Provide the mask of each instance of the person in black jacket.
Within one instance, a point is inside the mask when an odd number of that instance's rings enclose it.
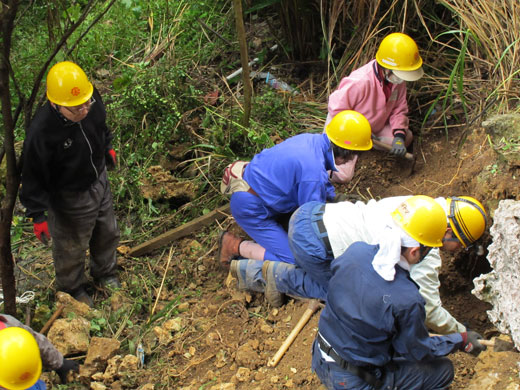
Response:
[[[47,77],[47,103],[38,110],[30,125],[24,144],[23,157],[22,186],[19,198],[26,209],[26,216],[34,221],[34,234],[44,243],[52,237],[52,250],[56,274],[57,289],[71,294],[75,299],[93,306],[92,300],[85,289],[86,279],[84,270],[86,250],[90,249],[90,273],[100,287],[120,288],[117,276],[116,250],[119,240],[119,232],[113,208],[112,197],[105,166],[116,166],[116,154],[111,144],[112,135],[106,124],[106,111],[100,95],[90,82],[82,69],[74,63],[65,61],[52,66]]]

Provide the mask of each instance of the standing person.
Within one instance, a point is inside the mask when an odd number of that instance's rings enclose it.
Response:
[[[84,272],[86,251],[90,249],[90,273],[100,287],[119,288],[120,284],[117,275],[116,250],[119,240],[119,232],[113,208],[112,196],[105,166],[116,166],[116,154],[111,144],[112,135],[106,124],[106,110],[100,95],[90,82],[82,69],[74,63],[65,61],[52,66],[47,77],[47,103],[38,110],[29,128],[23,150],[22,187],[19,198],[26,209],[26,215],[34,222],[34,234],[44,243],[52,237],[52,250],[56,274],[57,289],[71,294],[76,299],[93,306],[92,300],[85,289],[86,279]]]
[[[66,359],[62,355],[45,336],[32,330],[13,317],[5,314],[0,314],[0,389],[13,390],[46,390],[45,383],[39,379],[43,367],[57,372],[63,384],[67,383],[67,376],[70,371],[78,371],[79,367],[77,362]]]
[[[354,110],[363,114],[370,123],[373,136],[392,146],[390,153],[401,157],[406,154],[408,146],[412,143],[413,135],[409,128],[408,109],[406,94],[406,81],[416,81],[423,76],[422,62],[417,45],[413,39],[404,33],[392,33],[385,37],[380,43],[375,59],[355,70],[349,75],[341,80],[337,89],[329,96],[328,105],[328,113],[326,124],[339,112],[343,110]],[[336,182],[343,183],[351,179],[355,166],[356,160],[338,167],[338,172],[334,172],[332,179]]]
[[[220,237],[219,248],[217,257],[221,264],[228,266],[232,258],[238,256],[259,260],[269,259],[294,264],[294,258],[289,247],[287,233],[276,219],[280,215],[292,212],[301,205],[312,200],[323,202],[334,199],[335,191],[329,180],[328,170],[336,171],[336,166],[352,159],[357,152],[371,149],[372,145],[370,125],[364,116],[354,111],[343,111],[335,116],[328,126],[325,134],[301,134],[290,138],[254,156],[251,162],[246,165],[241,179],[243,185],[231,195],[230,203],[232,215],[245,232],[256,242],[244,241],[228,232],[224,232]]]
[[[431,247],[440,247],[446,228],[446,219],[442,208],[432,200],[421,199],[413,202],[406,201],[392,213],[392,218],[400,230],[398,243],[387,248],[362,242],[354,242],[343,255],[333,260],[326,305],[321,314],[312,354],[312,367],[327,389],[350,389],[365,390],[388,389],[412,389],[435,390],[447,389],[454,378],[453,365],[446,355],[461,350],[476,356],[487,348],[477,341],[483,337],[473,331],[430,337],[425,324],[424,301],[409,274],[410,267],[420,262]]]
[[[289,243],[295,257],[296,267],[271,261],[259,262],[248,260],[234,260],[231,265],[231,271],[239,282],[239,288],[264,293],[269,303],[275,307],[283,304],[285,294],[301,297],[325,300],[331,275],[331,261],[342,255],[353,242],[362,241],[372,244],[379,244],[383,238],[388,216],[403,202],[412,196],[399,196],[375,200],[371,200],[367,203],[358,202],[354,203],[348,202],[328,203],[310,202],[300,207],[293,215],[290,222]],[[466,196],[439,198],[434,199],[445,210],[448,226],[444,236],[442,249],[452,252],[462,248],[469,249],[485,232],[487,215],[483,206],[476,198]],[[439,292],[440,286],[439,273],[442,265],[439,249],[433,248],[423,260],[411,268],[411,277],[417,284],[426,303],[426,325],[437,333],[445,334],[465,331],[466,327],[452,316],[448,310],[443,307]]]

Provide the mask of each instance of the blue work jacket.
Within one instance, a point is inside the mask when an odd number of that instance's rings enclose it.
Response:
[[[425,303],[419,292],[417,285],[410,279],[409,272],[397,265],[394,281],[386,281],[374,270],[371,263],[380,246],[356,241],[340,256],[332,261],[332,277],[329,283],[326,308],[322,311],[319,323],[319,332],[342,358],[350,363],[362,366],[367,365],[384,366],[396,356],[414,362],[432,359],[446,355],[461,347],[462,339],[460,332],[444,336],[430,337],[425,324]]]
[[[257,154],[247,166],[243,175],[244,179],[263,201],[266,206],[279,213],[286,213],[291,212],[301,205],[312,200],[323,202],[333,199],[335,195],[334,188],[329,180],[328,170],[336,170],[330,141],[326,134],[299,134]]]

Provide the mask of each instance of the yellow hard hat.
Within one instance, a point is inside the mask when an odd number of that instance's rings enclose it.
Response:
[[[423,245],[430,247],[440,247],[443,245],[442,240],[446,232],[447,226],[446,215],[443,209],[433,198],[422,195],[416,195],[407,199],[395,210],[391,214],[394,221],[411,237]]]
[[[459,197],[447,197],[447,205],[449,212],[448,218],[449,224],[455,235],[460,241],[465,249],[480,238],[486,229],[486,225],[487,215],[484,207],[477,199],[467,196],[463,196]]]
[[[361,113],[350,110],[344,110],[335,115],[327,126],[326,129],[326,133],[332,143],[343,149],[363,151],[368,150],[372,148],[371,129],[370,123],[368,121]]]
[[[419,53],[418,47],[414,40],[406,34],[400,33],[392,33],[385,37],[381,43],[376,54],[376,60],[378,64],[385,68],[390,69],[400,78],[406,81],[415,81],[422,77],[424,73],[422,66],[423,61]]]
[[[0,387],[10,390],[21,390],[26,389],[34,385],[39,379],[42,369],[42,364],[38,345],[34,337],[27,330],[17,327],[9,327],[0,331]]]
[[[69,107],[81,105],[89,100],[93,93],[93,86],[89,81],[84,71],[75,63],[69,61],[65,61],[56,64],[50,69],[47,78],[47,98],[52,102],[58,105]]]

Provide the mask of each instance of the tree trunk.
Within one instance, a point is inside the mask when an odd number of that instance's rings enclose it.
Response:
[[[7,170],[6,175],[6,195],[0,206],[0,267],[3,293],[4,297],[4,312],[11,315],[16,315],[16,288],[13,259],[11,251],[11,238],[10,234],[13,211],[20,181],[16,164],[16,155],[14,145],[14,124],[12,112],[12,107],[9,90],[9,75],[10,65],[9,61],[14,20],[18,10],[19,0],[2,1],[2,8],[0,12],[0,20],[2,36],[0,66],[0,98],[4,131],[4,146]]]
[[[251,101],[252,89],[250,75],[246,37],[243,19],[242,5],[241,0],[233,0],[237,32],[240,48],[243,81],[244,85],[244,112],[243,123],[244,127],[249,127],[250,114],[251,110]]]

